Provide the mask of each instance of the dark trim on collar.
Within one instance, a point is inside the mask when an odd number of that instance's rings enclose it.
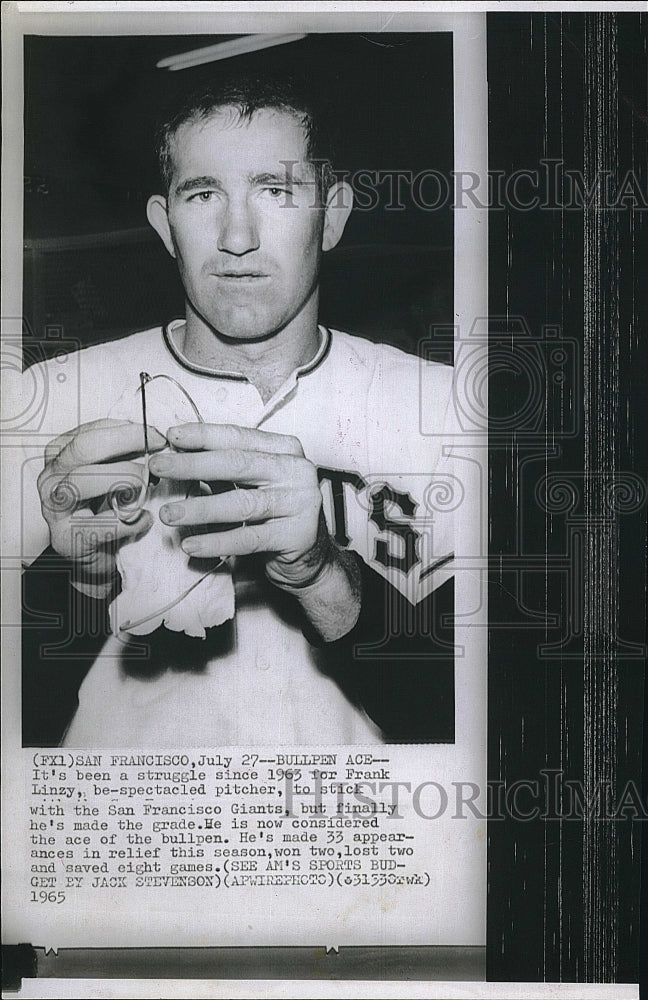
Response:
[[[330,352],[332,344],[332,334],[330,328],[324,326],[320,324],[318,328],[322,333],[322,339],[318,350],[312,360],[306,365],[296,369],[295,373],[297,377],[301,377],[310,373],[317,369],[325,360]]]
[[[166,347],[172,355],[174,359],[185,369],[195,374],[210,378],[227,379],[244,382],[248,381],[247,377],[239,373],[217,371],[192,363],[183,355],[178,350],[171,337],[171,328],[174,323],[184,322],[180,319],[171,321],[163,327],[163,336]]]
[[[171,337],[171,328],[174,323],[182,322],[182,320],[172,320],[162,328],[163,338],[167,348],[175,360],[184,368],[195,374],[210,378],[227,379],[237,381],[248,382],[247,377],[239,373],[213,370],[190,362],[186,357],[179,352]],[[320,345],[313,359],[305,365],[295,370],[295,376],[300,377],[309,374],[322,364],[331,350],[332,337],[330,329],[318,324],[318,329],[323,332]]]

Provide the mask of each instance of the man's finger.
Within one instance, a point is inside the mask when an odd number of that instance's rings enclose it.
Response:
[[[287,541],[282,530],[282,521],[272,521],[257,525],[246,525],[237,529],[210,534],[202,534],[187,537],[182,543],[183,550],[188,554],[199,558],[237,556],[263,552],[281,551],[285,546]]]
[[[303,506],[303,494],[281,489],[261,488],[254,490],[235,489],[217,495],[189,499],[163,506],[160,510],[160,518],[164,523],[172,525],[193,525],[249,522],[253,523],[275,518],[295,516]]]
[[[312,467],[303,459],[287,454],[273,454],[256,451],[245,451],[236,449],[213,451],[164,453],[151,459],[150,470],[153,475],[180,480],[195,480],[207,482],[216,480],[257,485],[288,483],[297,486],[306,481]]]
[[[136,522],[129,524],[121,522],[112,511],[106,511],[94,516],[88,509],[83,509],[65,521],[60,522],[52,528],[52,542],[57,551],[70,553],[73,558],[83,554],[95,551],[99,548],[111,546],[126,539],[142,534],[149,530],[153,520],[150,512],[144,510]]]
[[[73,438],[81,432],[105,428],[121,428],[133,421],[127,421],[122,418],[118,419],[112,418],[102,418],[97,420],[88,422],[71,429],[59,435],[47,444],[45,451],[45,462],[47,463],[53,460]]]
[[[143,428],[141,424],[117,421],[106,425],[83,425],[72,434],[59,452],[48,463],[51,467],[50,471],[65,474],[80,466],[97,464],[115,459],[131,454],[144,454]],[[159,450],[167,444],[166,439],[154,428],[150,427],[148,434],[149,450]]]
[[[81,501],[113,493],[122,493],[126,496],[138,497],[143,483],[144,465],[133,462],[119,462],[115,463],[83,466],[63,476],[46,470],[39,481],[39,488],[43,505],[53,513],[63,515],[71,513]]]
[[[230,424],[191,423],[168,428],[167,434],[169,442],[178,449],[191,451],[206,450],[236,449],[262,452],[272,454],[281,454],[303,456],[302,445],[296,437]]]

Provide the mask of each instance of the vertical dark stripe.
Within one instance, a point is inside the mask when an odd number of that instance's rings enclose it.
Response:
[[[618,431],[619,382],[618,213],[605,207],[609,197],[605,177],[618,184],[618,130],[617,25],[613,16],[595,13],[586,17],[584,41],[584,188],[596,192],[584,212],[584,320],[583,343],[584,373],[584,510],[586,537],[584,568],[584,785],[588,798],[607,786],[616,790],[617,716],[616,606],[618,597],[616,524],[610,509],[610,489],[618,469],[617,435]],[[615,825],[586,815],[583,826],[583,881],[585,928],[584,947],[584,978],[589,981],[613,982],[617,963],[618,911]]]
[[[496,14],[489,16],[489,168],[510,179],[518,170],[542,173],[542,158],[559,162],[556,180],[539,185],[540,205],[528,211],[504,199],[492,212],[489,225],[490,403],[489,777],[507,794],[520,782],[539,782],[556,775],[556,807],[539,797],[548,812],[525,821],[505,810],[502,818],[489,824],[487,961],[489,980],[637,982],[639,970],[639,862],[643,807],[640,796],[645,637],[646,478],[648,469],[648,367],[646,360],[648,245],[648,83],[647,78],[648,16],[607,12],[600,14]],[[522,419],[531,389],[523,366],[535,369],[545,392],[533,426]],[[502,357],[510,361],[511,376],[503,375]]]

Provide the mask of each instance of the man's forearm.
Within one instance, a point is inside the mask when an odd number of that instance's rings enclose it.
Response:
[[[327,643],[341,638],[352,630],[358,619],[361,607],[361,580],[360,571],[353,553],[335,548],[332,552],[331,558],[325,565],[320,575],[308,586],[294,592],[311,624]]]
[[[314,579],[304,585],[298,586],[275,582],[298,601],[311,626],[325,642],[331,642],[343,637],[354,628],[361,610],[361,574],[355,554],[339,548],[331,538],[326,560]]]

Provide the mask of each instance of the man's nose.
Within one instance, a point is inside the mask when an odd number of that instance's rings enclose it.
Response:
[[[232,199],[227,202],[221,221],[217,244],[219,251],[239,256],[259,248],[259,239],[257,223],[253,212],[245,199]]]

